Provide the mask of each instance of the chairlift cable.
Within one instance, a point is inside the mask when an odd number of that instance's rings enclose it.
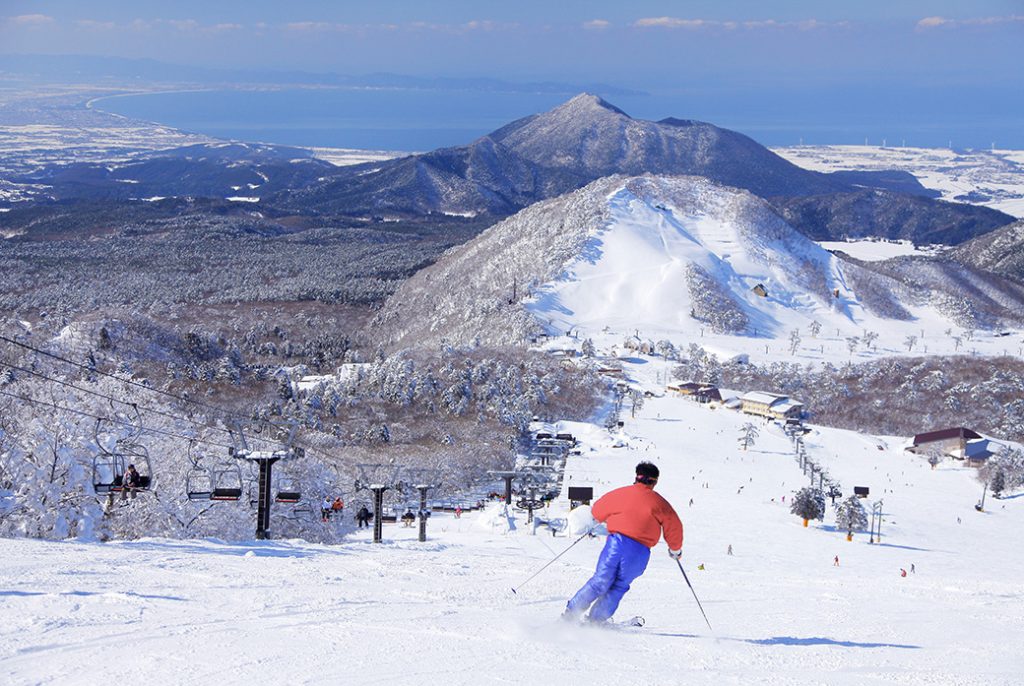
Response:
[[[33,404],[40,405],[94,419],[102,421],[113,421],[110,417],[98,415],[30,397],[11,393],[0,390],[1,395]],[[173,432],[140,424],[140,428],[144,431],[184,440],[193,440],[197,442],[221,448],[229,449],[233,447],[228,445]]]
[[[5,342],[19,347],[51,358],[89,372],[99,374],[138,388],[168,397],[209,410],[224,414],[225,416],[240,419],[246,422],[253,422],[252,418],[230,410],[186,397],[136,381],[130,379],[126,379],[116,375],[41,349],[1,334],[0,335],[0,342]],[[326,455],[296,441],[292,444],[314,454]],[[262,424],[269,424],[269,422],[260,420]]]
[[[0,341],[9,343],[30,351],[46,356],[92,373],[95,373],[112,378],[123,383],[141,388],[145,390],[163,395],[210,410],[219,412],[249,421],[250,419],[234,412],[189,398],[133,380],[124,378],[115,374],[101,370],[27,344],[0,334]]]
[[[48,376],[39,372],[5,362],[0,363],[0,367],[5,367],[26,373],[47,381],[53,382],[106,400],[114,403],[118,403],[154,414],[176,420],[190,423],[197,427],[209,429],[225,433],[231,433],[228,429],[222,428],[215,425],[199,422],[193,419],[167,412],[145,405],[140,406],[136,403],[114,397],[86,388],[82,387],[58,378]]]

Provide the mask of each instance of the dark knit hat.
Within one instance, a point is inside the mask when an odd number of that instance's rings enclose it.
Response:
[[[658,480],[660,473],[658,467],[652,463],[644,461],[636,465],[635,473],[637,477],[636,481],[640,483],[650,484]]]

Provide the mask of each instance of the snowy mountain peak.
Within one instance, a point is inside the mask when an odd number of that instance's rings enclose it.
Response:
[[[552,116],[573,116],[587,113],[594,114],[601,114],[609,112],[630,118],[624,111],[608,102],[599,96],[585,92],[577,95],[547,113]]]

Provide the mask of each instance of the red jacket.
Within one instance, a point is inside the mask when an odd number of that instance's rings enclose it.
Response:
[[[606,524],[609,533],[619,533],[652,548],[657,544],[663,531],[665,540],[671,550],[681,550],[683,539],[683,526],[678,516],[670,504],[660,495],[654,492],[652,487],[637,483],[632,485],[616,489],[604,495],[593,504],[591,512],[595,519]]]

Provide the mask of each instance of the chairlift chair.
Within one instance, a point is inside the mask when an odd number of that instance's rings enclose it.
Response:
[[[208,470],[196,467],[190,470],[186,476],[186,493],[189,500],[195,501],[212,499],[213,491],[213,480],[212,476]]]
[[[300,489],[295,481],[287,475],[282,475],[277,478],[277,487],[275,497],[275,501],[279,503],[298,503],[301,499],[301,493]]]
[[[121,490],[125,468],[124,458],[120,454],[103,451],[94,457],[93,464],[93,484],[95,493],[99,495],[107,494]]]
[[[237,501],[241,498],[243,487],[241,469],[236,465],[223,464],[216,467],[212,474],[210,499],[217,501]]]

